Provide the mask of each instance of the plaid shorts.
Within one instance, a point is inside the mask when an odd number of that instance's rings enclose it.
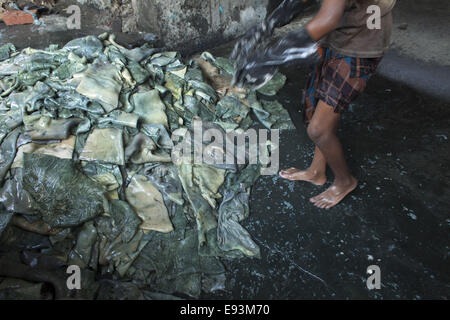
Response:
[[[341,55],[328,48],[319,48],[320,61],[319,62],[309,76],[303,97],[304,115],[304,119],[307,124],[312,118],[319,99],[332,107],[336,113],[343,113],[351,103],[364,91],[367,82],[375,72],[382,58],[358,58]]]

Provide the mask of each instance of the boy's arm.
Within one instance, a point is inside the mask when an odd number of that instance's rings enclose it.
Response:
[[[277,71],[277,66],[290,62],[303,60],[313,55],[316,51],[317,47],[316,42],[332,31],[337,28],[344,12],[346,0],[323,0],[321,8],[318,13],[305,27],[291,32],[273,45],[266,48],[260,48],[251,52],[244,58],[244,62],[237,66],[235,75],[232,83],[238,86],[250,85],[255,88],[261,87],[270,80]]]
[[[346,0],[323,0],[323,3],[317,15],[302,28],[289,33],[275,44],[260,52],[257,64],[268,65],[280,65],[295,60],[304,59],[313,54],[316,50],[316,42],[337,28],[344,12]]]
[[[307,23],[306,28],[308,33],[313,40],[317,41],[319,40],[334,30],[338,27],[344,13],[346,2],[346,0],[323,0],[323,3],[319,11],[312,20]]]

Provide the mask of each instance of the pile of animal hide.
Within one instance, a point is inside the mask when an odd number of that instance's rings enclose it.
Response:
[[[180,143],[178,137],[192,131],[194,121],[201,119],[203,128],[214,128],[222,132],[241,132],[260,123],[267,128],[289,129],[294,127],[286,111],[274,98],[259,101],[257,93],[230,87],[233,65],[228,59],[214,57],[207,52],[185,64],[177,52],[165,52],[147,45],[129,50],[116,43],[113,35],[104,34],[72,40],[62,48],[53,45],[45,50],[25,49],[18,52],[11,43],[0,48],[0,299],[12,298],[44,299],[72,297],[90,299],[164,299],[180,297],[199,297],[201,293],[224,289],[226,277],[221,259],[259,257],[260,251],[248,232],[240,224],[249,214],[250,189],[260,175],[261,164],[239,164],[214,165],[172,161],[171,152]],[[69,291],[66,285],[67,267],[76,265],[81,269],[81,290]],[[284,84],[286,78],[280,74],[263,88],[260,93],[273,97]]]

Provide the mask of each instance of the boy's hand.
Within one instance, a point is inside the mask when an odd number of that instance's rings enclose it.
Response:
[[[231,55],[231,59],[234,60],[237,65],[244,62],[245,58],[261,43],[268,40],[272,36],[273,31],[268,29],[267,25],[264,20],[261,24],[256,25],[249,30],[235,45],[233,51]]]
[[[256,90],[262,87],[273,78],[273,77],[277,72],[279,68],[268,66],[263,66],[251,67],[251,64],[246,64],[242,69],[237,70],[233,78],[232,85],[240,88],[247,87]],[[259,58],[255,57],[255,61]]]
[[[253,27],[237,42],[231,55],[231,59],[236,61],[236,66],[242,66],[245,62],[246,57],[257,51],[259,46],[268,40],[273,34],[275,28],[285,25],[291,21],[294,17],[307,8],[315,1],[312,0],[284,0],[274,11],[259,24]]]
[[[282,60],[287,59],[286,63],[291,60],[282,52],[283,44],[281,41],[274,46],[267,48],[267,43],[273,34],[275,28],[282,26],[290,22],[295,16],[309,7],[315,1],[311,0],[284,0],[263,22],[253,27],[237,42],[231,55],[231,59],[235,60],[235,66],[236,72],[233,79],[233,84],[241,87],[247,85],[256,89],[261,87],[271,79],[276,74],[278,65],[283,64]],[[303,53],[297,52],[297,57]]]
[[[233,84],[239,87],[248,86],[254,89],[258,89],[271,80],[276,73],[279,66],[289,62],[297,62],[301,61],[308,62],[308,58],[313,57],[317,50],[317,45],[307,32],[306,27],[301,29],[291,32],[273,45],[266,48],[261,47],[242,59],[240,64],[236,64],[236,71],[233,80]]]

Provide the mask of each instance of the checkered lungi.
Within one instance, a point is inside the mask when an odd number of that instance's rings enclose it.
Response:
[[[316,107],[319,100],[321,100],[333,108],[335,113],[341,113],[345,111],[350,103],[354,101],[364,90],[369,79],[375,72],[382,58],[361,58],[345,56],[337,53],[329,48],[325,48],[319,47],[320,60],[311,73],[309,77],[303,97],[304,115],[305,122],[309,123],[313,116]]]

